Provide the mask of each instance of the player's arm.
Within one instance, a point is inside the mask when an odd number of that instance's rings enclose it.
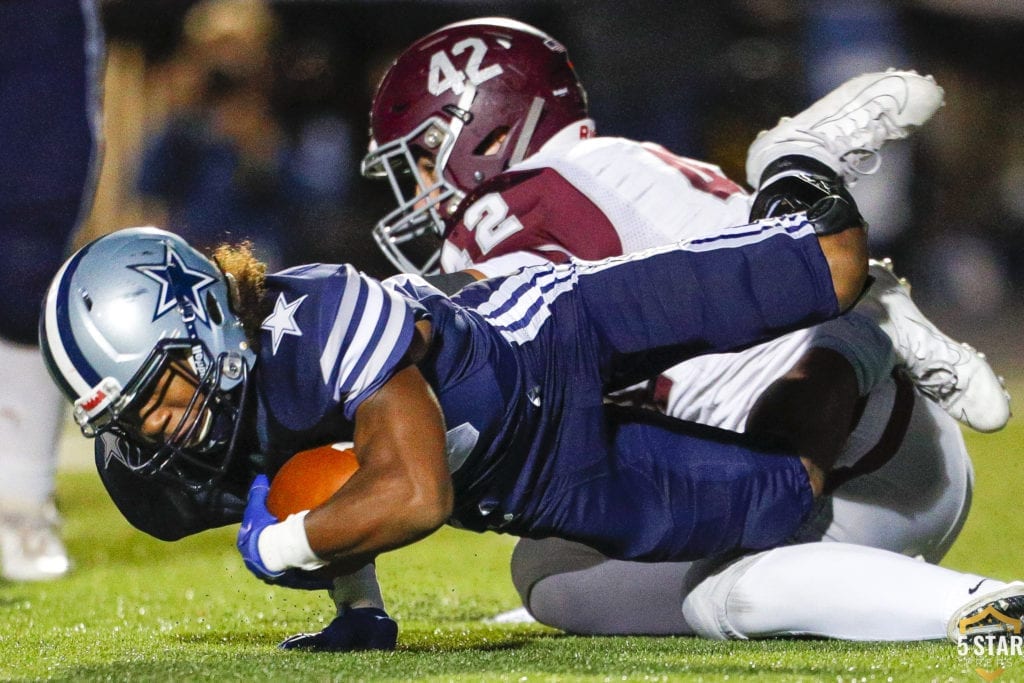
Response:
[[[751,409],[746,425],[746,432],[767,437],[801,455],[807,469],[816,496],[824,492],[827,476],[855,423],[857,407],[860,396],[855,372],[849,361],[841,354],[829,348],[811,348],[806,351],[792,368],[765,389]]]
[[[821,174],[801,173],[781,173],[779,177],[759,189],[751,208],[750,219],[755,220],[805,210],[815,226],[820,246],[829,266],[840,310],[845,310],[854,304],[862,293],[867,274],[867,251],[866,224],[860,215],[853,198],[839,180],[832,177],[829,169],[825,168]]]
[[[339,268],[331,284],[338,302],[361,300],[367,303],[356,316],[340,305],[331,338],[319,346],[322,367],[328,368],[344,418],[354,424],[354,445],[361,466],[340,490],[319,507],[278,521],[266,509],[265,501],[269,486],[264,476],[252,485],[237,544],[248,566],[259,578],[276,579],[288,568],[317,569],[331,562],[333,573],[352,572],[373,559],[378,553],[416,541],[445,523],[453,506],[453,487],[447,467],[444,418],[438,400],[416,365],[426,354],[431,338],[431,323],[425,313],[394,289],[346,267]],[[334,298],[324,308],[334,310]],[[335,344],[345,338],[356,341]]]
[[[320,558],[340,568],[361,566],[381,552],[410,544],[438,529],[450,516],[453,503],[453,488],[446,461],[444,420],[436,397],[416,366],[408,364],[361,404],[356,413],[355,450],[359,455],[360,467],[348,482],[329,500],[309,513],[304,522],[310,549]]]
[[[410,363],[395,374],[357,408],[354,440],[361,467],[329,500],[311,511],[295,514],[280,522],[266,510],[267,480],[263,475],[254,482],[238,536],[238,547],[249,569],[263,580],[278,580],[290,569],[315,570],[329,565],[331,574],[351,573],[374,559],[379,553],[413,543],[439,528],[450,517],[454,496],[446,459],[444,421],[438,402],[417,367]]]
[[[337,615],[328,625],[318,632],[296,634],[284,640],[278,647],[287,650],[324,651],[339,652],[357,650],[390,650],[395,648],[397,641],[398,625],[385,611],[382,595],[376,578],[374,565],[370,563],[353,573],[335,577],[330,593],[338,609]]]
[[[433,391],[415,364],[426,355],[431,336],[431,322],[422,318],[410,329],[404,324],[392,332],[397,338],[406,338],[406,348],[394,370],[381,370],[383,381],[354,407],[354,446],[360,466],[350,479],[327,501],[310,512],[303,522],[310,550],[322,561],[333,563],[333,570],[352,571],[370,561],[381,552],[406,545],[422,538],[440,527],[450,516],[453,503],[453,487],[447,464],[444,416]],[[370,316],[359,324],[360,331],[369,330],[391,316]],[[362,358],[365,354],[354,354],[354,348],[343,358]],[[402,307],[401,297],[393,296],[392,305]],[[362,285],[377,286],[363,279]],[[392,296],[381,287],[381,295]]]
[[[819,235],[819,245],[828,264],[836,297],[840,311],[846,311],[856,302],[864,290],[867,275],[868,255],[866,232],[863,227],[858,226],[833,234]]]

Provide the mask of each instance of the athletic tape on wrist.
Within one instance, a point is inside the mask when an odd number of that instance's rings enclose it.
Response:
[[[309,510],[290,515],[282,522],[267,526],[261,533],[257,543],[260,556],[266,568],[272,572],[278,572],[291,568],[310,570],[318,569],[328,564],[312,552],[304,526],[304,520]]]

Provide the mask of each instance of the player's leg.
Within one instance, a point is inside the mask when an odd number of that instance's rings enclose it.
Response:
[[[7,580],[26,581],[55,578],[68,571],[69,561],[60,536],[60,520],[54,502],[54,493],[59,439],[65,416],[63,398],[49,377],[37,348],[0,339],[0,465],[3,473],[0,483],[0,572]]]
[[[836,194],[853,201],[845,187],[852,186],[859,175],[874,173],[881,161],[880,150],[887,142],[907,137],[913,129],[924,124],[943,103],[943,91],[930,76],[921,76],[912,71],[891,71],[865,74],[849,80],[795,116],[782,118],[774,128],[761,132],[749,148],[746,167],[748,184],[757,190],[751,209],[751,220],[810,207],[822,193]]]
[[[1010,396],[982,353],[965,343],[958,343],[940,330],[920,311],[911,299],[909,285],[894,274],[891,261],[873,261],[868,266],[873,282],[851,311],[872,319],[891,339],[898,359],[921,390],[957,420],[974,429],[984,432],[997,431],[1005,425],[1010,415]],[[797,211],[826,193],[846,196],[846,191],[828,169],[816,161],[798,157],[784,157],[768,169],[776,175],[758,192],[752,207],[751,218],[775,215],[777,211]]]
[[[716,565],[714,561],[651,564],[610,560],[585,546],[556,539],[522,540],[512,555],[513,581],[527,609],[541,623],[573,633],[588,635],[696,635],[713,639],[749,639],[792,636],[812,636],[861,641],[957,640],[960,621],[979,614],[987,604],[1019,618],[1024,602],[1024,584],[1003,582],[973,574],[957,572],[883,550],[842,543],[807,543],[766,551]]]
[[[896,383],[890,378],[874,386],[856,427],[837,463],[845,470],[892,448],[896,454],[877,470],[850,480],[822,503],[820,514],[800,530],[798,539],[858,542],[909,554],[920,554],[932,562],[939,561],[964,523],[970,496],[971,468],[958,426],[932,402],[910,398],[909,407],[897,398]],[[688,624],[663,604],[675,600],[708,573],[705,563],[635,563],[607,559],[587,547],[562,541],[523,542],[513,555],[513,579],[527,607],[543,623],[577,633],[688,633]],[[843,567],[833,576],[833,564],[842,564],[847,556],[824,553],[826,560],[804,567],[802,553],[786,555],[788,566],[802,578],[794,584],[772,585],[774,572],[754,572],[743,587],[748,597],[760,591],[770,594],[811,583],[822,597],[823,609],[802,613],[804,632],[825,636],[870,639],[875,637],[870,631],[849,628],[860,622],[835,613],[848,609],[842,594],[850,581]],[[922,631],[921,606],[911,603],[876,604],[866,603],[902,622],[905,616],[911,627],[884,635],[893,639],[941,637],[948,610],[925,614],[930,625]],[[787,634],[795,628],[789,615],[769,610],[748,637]],[[904,437],[893,436],[893,414],[910,413]],[[896,567],[914,577],[919,571],[926,582],[936,575],[898,561]],[[892,559],[873,555],[884,569],[890,566]],[[850,339],[849,329],[843,329],[834,340]],[[703,594],[702,608],[711,609],[707,592]],[[962,578],[938,573],[958,585]],[[644,605],[644,609],[629,611],[629,604]],[[887,367],[882,354],[875,365]],[[750,604],[758,604],[759,597],[749,597]]]
[[[874,173],[881,161],[880,149],[889,141],[905,138],[916,128],[926,123],[943,103],[944,93],[931,76],[921,76],[912,71],[891,71],[865,74],[849,80],[795,116],[782,118],[774,128],[761,132],[749,148],[746,166],[748,184],[757,190],[751,211],[752,219],[810,207],[822,191],[849,197],[844,185],[852,186],[860,175]]]
[[[897,400],[896,384],[888,379],[873,391],[862,417],[839,458],[839,466],[854,465],[877,446],[887,426],[886,416],[906,409],[910,416],[906,431],[892,457],[875,471],[851,479],[837,488],[832,495],[820,500],[815,515],[799,532],[797,541],[827,540],[866,545],[922,558],[933,563],[939,562],[954,542],[966,519],[970,505],[973,482],[973,470],[959,425],[933,402],[911,394],[909,407],[893,407]]]
[[[775,128],[762,132],[749,149],[747,161],[747,183],[759,190],[751,210],[752,219],[810,206],[822,191],[843,194],[842,183],[853,184],[859,175],[873,172],[878,167],[881,147],[888,141],[905,137],[915,128],[925,123],[943,103],[943,91],[930,76],[921,76],[911,71],[893,70],[854,77],[793,118],[783,118]],[[871,274],[877,281],[857,309],[873,316],[892,338],[900,358],[922,390],[958,420],[979,431],[996,431],[1004,426],[1009,416],[1009,398],[984,356],[968,345],[957,343],[931,323],[911,301],[907,284],[893,275],[891,264],[880,262],[872,265]]]
[[[991,432],[1003,428],[1010,417],[1010,398],[1001,379],[994,371],[983,354],[966,344],[956,342],[938,328],[919,310],[910,297],[910,285],[896,275],[889,260],[870,262],[869,273],[875,281],[854,310],[873,319],[892,339],[901,362],[921,390],[958,421],[978,431]]]
[[[926,640],[946,638],[950,621],[975,599],[979,588],[986,593],[1004,586],[1003,582],[981,576],[957,572],[894,553],[858,545],[821,542],[782,547],[737,560],[701,582],[683,601],[684,618],[699,636],[717,639],[743,639],[793,635],[809,635],[852,640]]]
[[[592,634],[684,634],[690,632],[680,610],[681,598],[716,566],[717,560],[705,560],[694,563],[678,562],[641,563],[609,559],[588,546],[559,539],[523,540],[518,544],[512,559],[512,578],[529,612],[541,622],[570,632]],[[832,321],[815,336],[817,346],[806,349],[794,367],[766,387],[751,413],[750,429],[795,443],[830,444],[836,454],[844,443],[862,392],[859,385],[870,388],[877,382],[880,368],[889,371],[891,348],[885,335],[855,316],[844,322]],[[878,346],[874,359],[853,355],[855,361],[846,359],[852,351]],[[633,495],[643,501],[642,491],[634,490]],[[746,380],[755,384],[763,378]],[[676,458],[687,457],[681,451]]]
[[[611,560],[588,546],[557,538],[538,539],[521,539],[514,549],[511,560],[512,580],[527,611],[540,623],[571,633],[587,635],[687,635],[693,633],[684,620],[680,606],[682,598],[697,581],[688,577],[697,576],[704,561],[648,563]]]
[[[57,531],[58,518],[52,501],[63,401],[46,372],[35,345],[40,304],[45,287],[58,268],[71,233],[91,197],[99,93],[96,85],[103,47],[97,12],[91,2],[76,0],[17,0],[0,4],[0,245],[0,472],[0,573],[10,580],[33,580],[60,577],[70,565]]]
[[[677,561],[707,557],[739,549],[752,550],[776,546],[790,537],[809,516],[813,500],[812,484],[800,459],[780,450],[771,450],[749,436],[679,421],[656,412],[598,405],[605,422],[600,428],[611,443],[586,445],[578,437],[583,431],[562,432],[558,438],[566,443],[546,459],[545,485],[527,500],[512,504],[511,521],[499,527],[507,533],[532,537],[556,536],[588,544],[612,558],[651,561]],[[573,413],[592,412],[593,408],[578,406]]]
[[[711,637],[756,637],[803,634],[862,640],[887,639],[934,639],[942,637],[953,614],[974,596],[982,577],[952,572],[850,544],[857,543],[938,562],[954,541],[967,517],[973,474],[959,426],[934,403],[922,399],[890,378],[876,386],[838,461],[839,471],[856,471],[859,463],[870,463],[882,454],[880,466],[839,486],[832,496],[820,499],[817,514],[796,534],[797,541],[838,541],[842,543],[805,543],[783,552],[772,551],[740,561],[707,580],[690,596],[686,616],[699,634]],[[908,421],[902,439],[892,428],[906,412]],[[984,585],[986,591],[1000,589],[1001,582],[988,580]],[[895,447],[892,459],[884,460],[885,451]],[[731,615],[737,615],[737,625],[729,626]],[[839,551],[821,546],[841,545]],[[886,445],[894,436],[898,443]]]
[[[876,387],[839,460],[839,468],[854,467],[881,451],[894,415],[909,409],[909,423],[894,455],[878,469],[846,481],[831,496],[821,499],[815,516],[795,536],[800,541],[822,539],[841,543],[808,543],[752,562],[757,568],[746,575],[738,589],[728,588],[729,598],[741,606],[739,637],[806,634],[863,640],[886,639],[934,639],[942,637],[953,615],[964,610],[963,604],[975,598],[982,577],[933,568],[921,561],[904,560],[851,545],[855,543],[939,562],[964,524],[969,506],[973,473],[958,425],[934,403],[917,397],[908,408],[902,406],[896,382],[888,380]],[[694,594],[690,617],[711,607],[709,592],[731,584],[714,576]],[[802,604],[779,613],[780,601],[804,594]],[[1000,589],[1002,582],[987,580],[982,586],[986,592]],[[704,631],[694,623],[699,633],[722,638],[729,632]],[[726,569],[721,575],[742,574],[742,563],[735,569]],[[816,600],[827,609],[803,609]],[[727,614],[730,606],[719,607],[718,616]],[[842,551],[818,547],[840,545]],[[888,613],[882,618],[868,616]]]
[[[846,482],[832,496],[821,500],[819,513],[796,534],[800,541],[826,540],[865,544],[938,562],[952,544],[966,517],[971,491],[972,471],[958,425],[934,403],[919,399],[910,403],[910,422],[894,456],[879,469]],[[606,559],[592,549],[563,541],[523,542],[512,556],[512,577],[528,609],[543,623],[577,633],[687,633],[689,626],[663,604],[682,595],[709,573],[706,563],[636,563]],[[895,381],[889,379],[876,386],[838,463],[842,468],[853,466],[867,456],[871,460],[891,431],[889,415],[898,413]],[[785,556],[803,581],[811,582],[823,596],[824,609],[804,614],[803,628],[815,634],[831,637],[872,638],[866,631],[850,631],[847,618],[834,615],[846,607],[843,596],[849,578],[845,573],[812,575],[803,566],[801,552]],[[757,635],[785,634],[793,625],[788,615],[764,614]],[[770,583],[773,573],[754,573],[744,587],[748,596],[761,590],[770,595],[786,587]],[[927,637],[937,638],[946,613],[933,613]],[[895,603],[892,610],[907,610],[912,624],[918,619],[919,606]],[[823,573],[844,561],[826,553],[828,560],[817,565]],[[900,631],[889,634],[896,639],[924,637],[918,631]],[[906,572],[921,572],[926,580],[933,574],[914,565],[896,564]],[[643,610],[628,611],[629,604],[646,605]],[[892,619],[903,620],[902,612],[891,611]],[[883,611],[886,604],[869,603]]]

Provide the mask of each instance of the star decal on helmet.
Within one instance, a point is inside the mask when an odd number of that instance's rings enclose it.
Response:
[[[270,331],[272,336],[272,355],[276,355],[280,343],[284,335],[302,336],[302,332],[294,318],[296,312],[300,304],[306,299],[308,295],[304,295],[290,303],[285,298],[283,293],[279,293],[273,312],[261,323],[261,329]]]
[[[215,283],[216,278],[201,271],[190,269],[170,244],[165,244],[165,258],[162,263],[133,265],[129,267],[159,283],[161,287],[158,303],[153,316],[154,321],[174,308],[181,306],[185,317],[191,312],[204,323],[208,324],[206,308],[201,297],[202,290]]]

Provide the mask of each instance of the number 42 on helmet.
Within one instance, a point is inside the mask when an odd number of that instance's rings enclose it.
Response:
[[[267,500],[267,509],[280,520],[291,514],[315,508],[327,500],[346,483],[359,466],[352,442],[339,442],[298,452],[287,461],[273,477]]]

